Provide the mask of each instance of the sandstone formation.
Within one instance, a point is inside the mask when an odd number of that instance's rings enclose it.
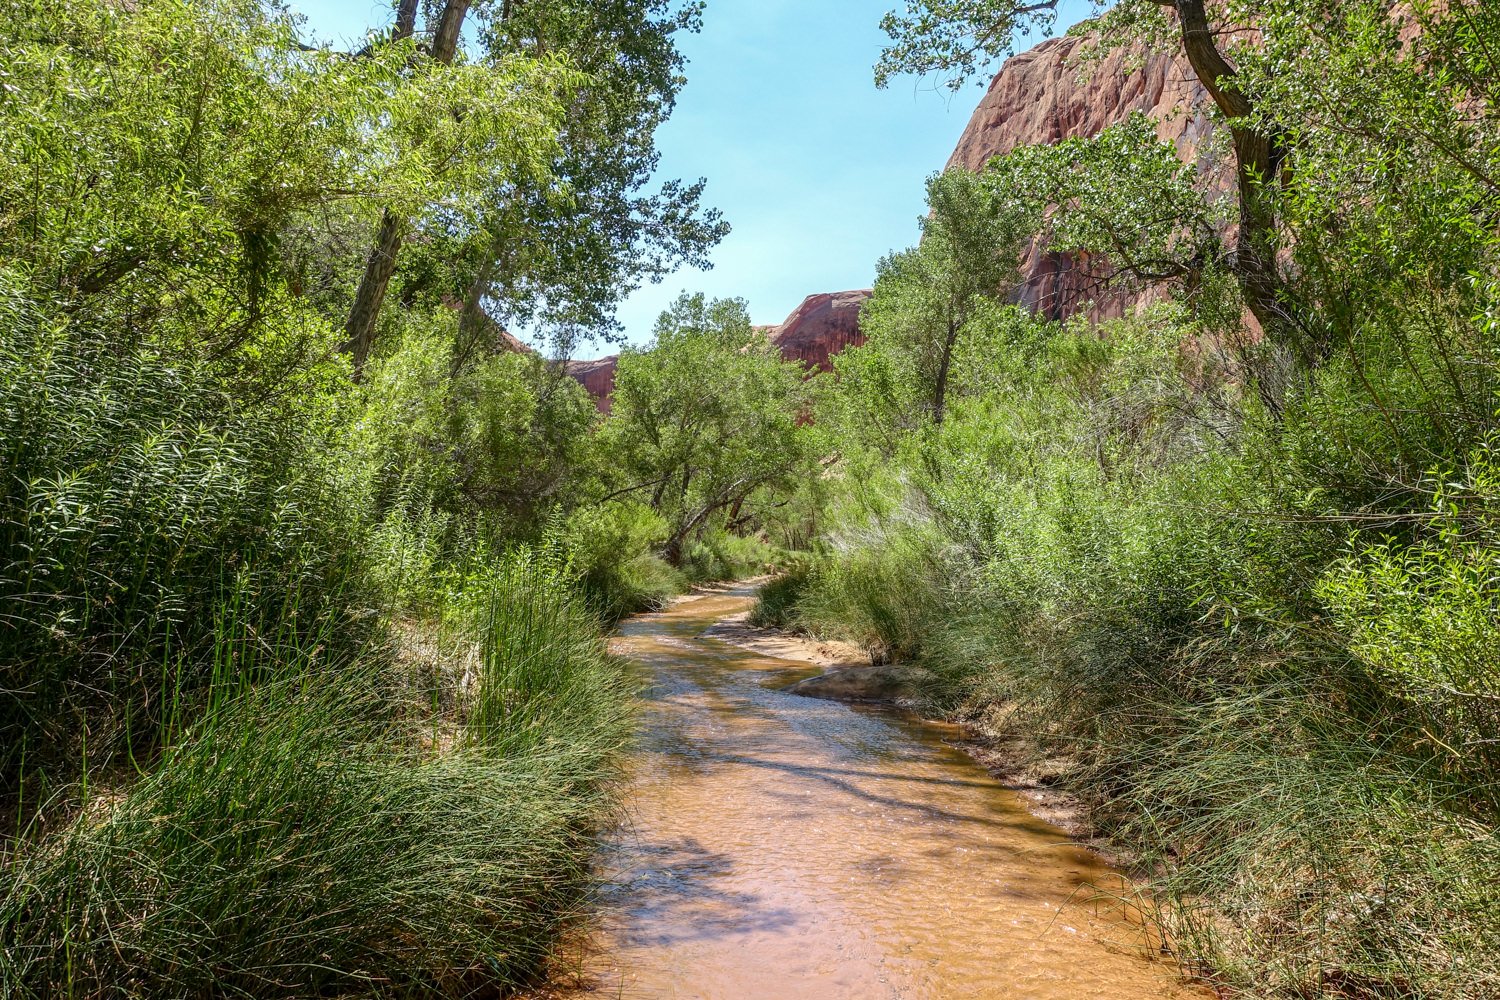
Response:
[[[809,295],[782,324],[756,326],[754,330],[765,335],[781,350],[783,357],[802,361],[812,369],[830,370],[832,356],[847,347],[860,345],[864,339],[859,330],[859,311],[872,292],[868,289]],[[593,396],[600,411],[609,413],[618,355],[612,355],[600,359],[568,362],[565,370]]]
[[[872,293],[868,288],[834,293],[824,293],[808,296],[771,335],[772,342],[779,347],[784,357],[802,361],[812,368],[825,371],[831,369],[831,357],[845,348],[862,344],[864,340],[859,327],[859,312]]]
[[[1157,120],[1159,137],[1175,143],[1184,162],[1196,162],[1208,188],[1224,187],[1227,179],[1217,174],[1223,169],[1205,156],[1211,123],[1203,108],[1207,95],[1182,56],[1132,47],[1115,48],[1086,65],[1082,55],[1095,43],[1092,35],[1075,35],[1051,39],[1008,59],[989,85],[947,164],[980,171],[992,156],[1003,155],[1020,146],[1092,136],[1139,110]],[[1033,246],[1024,267],[1025,281],[1018,300],[1050,318],[1060,319],[1077,312],[1085,300],[1095,300],[1097,315],[1119,315],[1131,298],[1104,289],[1105,272],[1088,261]]]
[[[603,413],[610,412],[613,387],[618,359],[618,355],[611,355],[600,359],[581,361],[567,361],[565,367],[566,373],[580,383],[593,397],[598,410]]]

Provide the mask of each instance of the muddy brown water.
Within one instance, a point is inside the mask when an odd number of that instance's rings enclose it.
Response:
[[[701,1000],[781,998],[1003,998],[1013,1000],[1127,1000],[1202,996],[1181,983],[1172,962],[1153,959],[1151,943],[1127,907],[1101,893],[1121,886],[1120,874],[1027,811],[1020,798],[947,743],[951,729],[890,713],[788,695],[776,689],[818,671],[701,636],[711,624],[752,605],[752,587],[694,597],[624,624],[615,648],[648,671],[644,730],[626,800],[627,817],[606,853],[607,884],[591,927],[564,950],[566,996]]]

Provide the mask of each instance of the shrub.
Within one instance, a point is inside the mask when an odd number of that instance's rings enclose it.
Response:
[[[795,630],[801,627],[797,611],[810,580],[810,567],[799,562],[759,587],[756,603],[749,614],[749,621],[756,626]]]
[[[74,756],[84,735],[102,755],[128,720],[138,734],[151,732],[162,722],[163,692],[188,693],[202,685],[215,668],[215,625],[229,605],[243,625],[272,637],[286,630],[321,635],[328,619],[342,617],[358,566],[354,526],[360,505],[317,449],[328,445],[317,399],[272,409],[239,405],[200,367],[145,350],[118,350],[97,336],[50,332],[36,315],[13,307],[0,320],[0,548],[0,746],[0,768],[9,779],[23,754],[37,763]],[[361,627],[347,620],[330,641],[358,645]]]
[[[644,504],[625,502],[578,508],[566,519],[559,534],[568,562],[593,606],[606,621],[614,621],[632,612],[656,608],[687,587],[683,575],[658,556],[653,549],[665,540],[668,529],[664,520]]]

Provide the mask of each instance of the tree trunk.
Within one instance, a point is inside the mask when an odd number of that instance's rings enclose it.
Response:
[[[432,58],[438,62],[446,65],[451,63],[455,53],[461,27],[469,5],[469,0],[447,0],[432,42]]]
[[[373,345],[377,322],[390,281],[395,269],[406,225],[387,208],[382,214],[381,223],[345,326],[345,349],[351,352],[356,381],[361,377]],[[470,0],[447,0],[437,26],[432,43],[432,57],[441,64],[449,64],[453,59],[463,20]],[[401,0],[397,10],[397,19],[393,34],[396,39],[410,37],[414,30],[417,0]]]
[[[450,372],[455,376],[463,369],[483,338],[487,318],[483,309],[483,300],[495,272],[498,253],[498,241],[480,265],[478,273],[470,284],[460,311]]]
[[[1239,213],[1239,226],[1231,265],[1246,305],[1269,341],[1294,347],[1304,365],[1316,364],[1316,347],[1303,342],[1300,324],[1291,312],[1276,260],[1276,212],[1266,189],[1277,182],[1286,153],[1279,139],[1245,123],[1255,108],[1248,95],[1225,85],[1237,72],[1217,48],[1207,17],[1204,0],[1175,0],[1184,52],[1197,77],[1229,122],[1236,163]],[[1279,410],[1272,387],[1260,386],[1262,398]]]
[[[938,426],[944,422],[946,399],[952,356],[958,334],[958,324],[950,319],[942,352],[934,390],[933,407],[933,423]]]
[[[398,3],[395,24],[393,30],[393,40],[401,40],[411,37],[414,32],[418,0],[402,0]]]
[[[356,381],[362,377],[364,366],[372,349],[378,315],[395,268],[404,228],[403,223],[388,209],[383,212],[375,243],[372,248],[345,327],[345,349],[351,353]]]

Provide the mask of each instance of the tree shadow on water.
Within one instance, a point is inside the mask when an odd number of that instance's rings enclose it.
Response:
[[[729,855],[707,848],[694,837],[631,843],[620,850],[624,867],[605,892],[603,903],[617,908],[623,919],[622,936],[628,945],[658,947],[686,942],[708,940],[751,932],[787,931],[799,922],[798,914],[757,894],[732,887],[735,863]]]

